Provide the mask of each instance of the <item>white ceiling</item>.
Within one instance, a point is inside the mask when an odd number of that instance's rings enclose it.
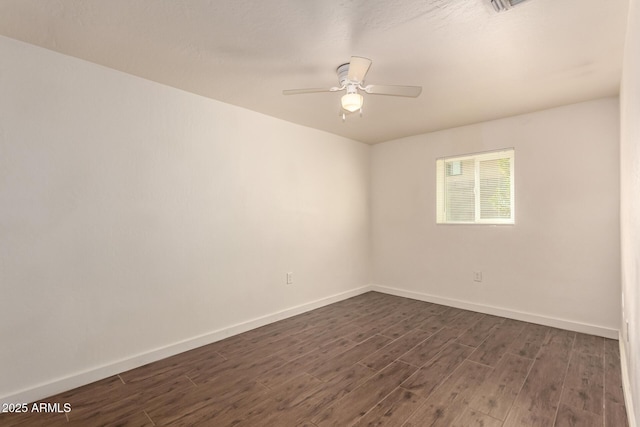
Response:
[[[215,99],[367,143],[372,143],[617,94],[619,89],[628,0],[530,0],[505,13],[496,14],[485,0],[49,0],[0,0],[0,34]],[[328,93],[282,96],[282,89],[336,86],[336,66],[348,61],[352,54],[373,59],[366,83],[417,85],[424,87],[419,99],[365,95],[364,116],[352,115],[343,123],[338,114],[340,93]]]

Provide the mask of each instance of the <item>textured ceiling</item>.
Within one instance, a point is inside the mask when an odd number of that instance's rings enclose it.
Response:
[[[628,0],[530,0],[505,13],[496,14],[485,0],[55,0],[0,0],[0,34],[21,40],[194,93],[360,141],[371,143],[618,94]],[[282,89],[336,86],[335,67],[347,61],[352,54],[373,59],[366,83],[418,85],[424,88],[418,99],[365,95],[364,116],[352,115],[344,123],[338,115],[340,93],[328,93],[282,96]]]

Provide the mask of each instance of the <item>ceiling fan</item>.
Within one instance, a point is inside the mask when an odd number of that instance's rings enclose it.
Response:
[[[337,67],[336,71],[338,78],[339,86],[328,88],[315,88],[284,90],[283,95],[292,95],[310,93],[347,91],[341,98],[341,109],[340,113],[345,121],[345,115],[359,111],[362,116],[362,109],[364,98],[360,91],[369,94],[394,96],[411,97],[415,98],[420,95],[422,88],[418,86],[378,85],[371,84],[367,85],[364,84],[366,75],[372,63],[372,60],[362,57],[352,56],[349,63],[343,64]]]

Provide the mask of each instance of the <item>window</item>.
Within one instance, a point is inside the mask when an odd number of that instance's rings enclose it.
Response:
[[[436,163],[437,203],[437,223],[450,224],[514,224],[514,149],[506,149],[500,151],[437,159]]]

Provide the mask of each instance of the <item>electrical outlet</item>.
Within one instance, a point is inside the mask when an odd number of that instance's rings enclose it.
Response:
[[[287,272],[286,275],[286,283],[289,284],[293,284],[293,273],[291,272]]]
[[[481,271],[477,271],[475,272],[474,273],[474,281],[477,282],[482,282],[482,273]]]

